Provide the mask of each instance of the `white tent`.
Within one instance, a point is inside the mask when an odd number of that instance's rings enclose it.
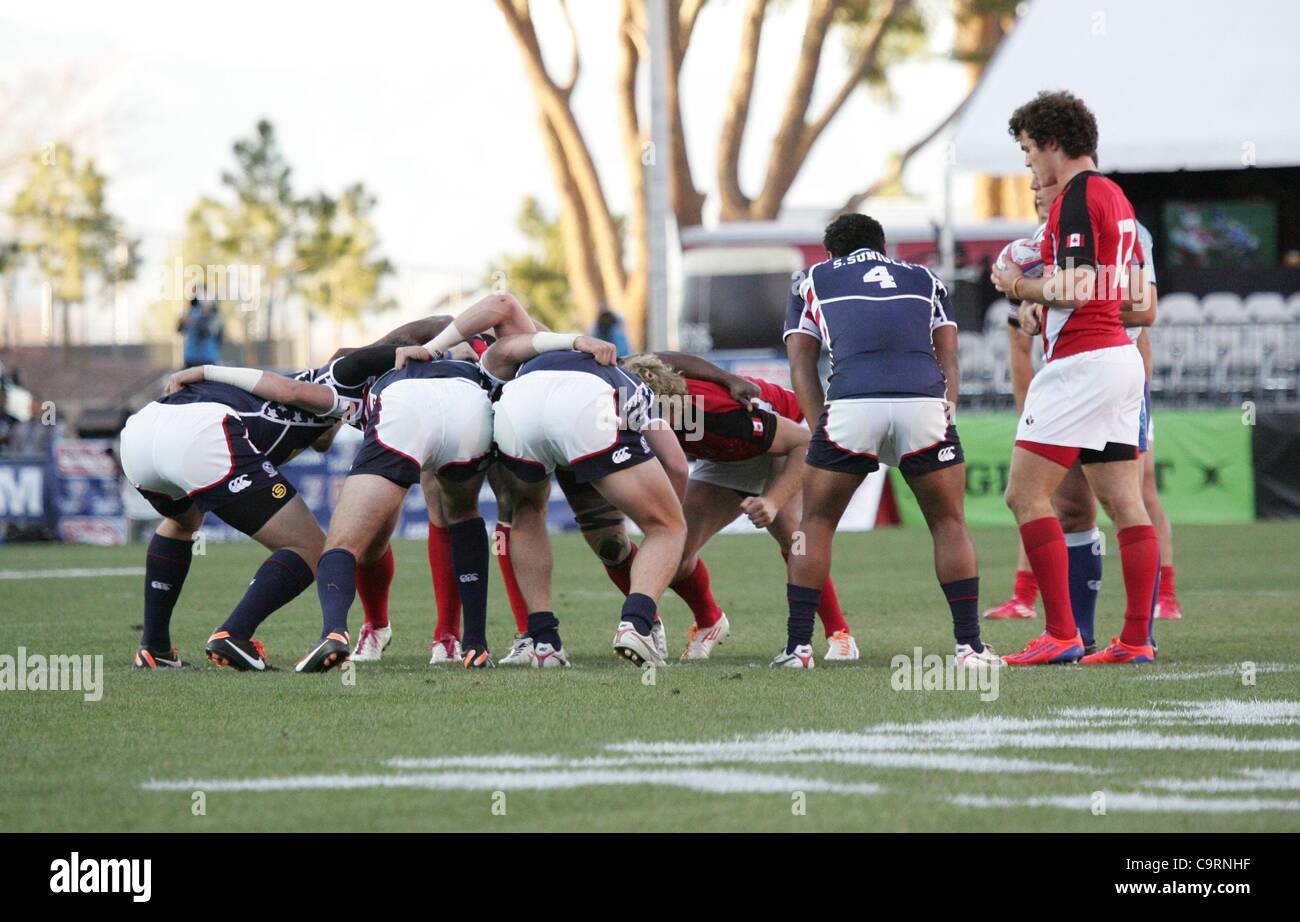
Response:
[[[1029,8],[999,49],[959,121],[954,138],[956,170],[1006,175],[1024,171],[1023,157],[1006,126],[1013,110],[1041,90],[1067,89],[1082,98],[1097,116],[1100,137],[1099,154],[1102,170],[1126,172],[1268,167],[1300,165],[1300,3],[1286,0],[1031,0]]]

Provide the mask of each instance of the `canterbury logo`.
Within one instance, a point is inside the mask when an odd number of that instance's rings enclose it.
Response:
[[[938,453],[937,457],[939,461],[944,462],[953,460],[955,456],[955,447],[951,446],[948,446],[941,449]]]
[[[479,581],[479,573],[467,573],[459,576],[459,582],[464,583],[470,583]]]
[[[228,484],[228,488],[231,493],[238,493],[251,486],[251,481],[247,475],[242,475],[231,480]]]
[[[150,584],[151,588],[162,591],[171,591],[171,584],[158,581],[152,581]]]
[[[630,449],[625,447],[615,450],[611,456],[612,463],[620,464],[625,462],[630,459],[631,454]]]

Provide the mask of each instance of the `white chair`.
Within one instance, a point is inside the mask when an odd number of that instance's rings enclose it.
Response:
[[[1240,297],[1234,293],[1226,292],[1218,292],[1205,295],[1201,302],[1202,309],[1206,319],[1211,323],[1220,324],[1231,324],[1247,322],[1248,318]]]
[[[1159,295],[1157,302],[1157,322],[1172,325],[1200,325],[1204,320],[1199,300],[1193,295],[1185,293],[1172,293],[1167,295]]]
[[[1246,314],[1250,320],[1256,323],[1282,323],[1289,322],[1291,316],[1285,300],[1281,294],[1276,292],[1256,292],[1247,296],[1243,302]]]

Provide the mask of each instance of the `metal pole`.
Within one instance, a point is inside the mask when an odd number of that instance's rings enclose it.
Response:
[[[669,213],[669,185],[671,165],[671,140],[667,91],[670,54],[669,29],[669,9],[667,0],[648,0],[647,5],[650,50],[649,99],[651,147],[643,155],[642,161],[647,172],[646,203],[649,258],[647,288],[646,340],[649,350],[661,350],[669,347],[668,304],[669,298],[667,225]]]

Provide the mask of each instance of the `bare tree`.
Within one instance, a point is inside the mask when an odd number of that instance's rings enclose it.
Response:
[[[644,328],[648,249],[645,203],[646,170],[665,156],[671,165],[671,203],[679,227],[701,224],[705,195],[697,187],[687,149],[682,116],[681,72],[700,13],[709,0],[669,0],[669,60],[667,94],[671,150],[663,153],[652,149],[636,103],[637,74],[648,55],[645,0],[619,0],[617,83],[618,116],[631,202],[625,222],[613,215],[586,137],[572,107],[573,91],[581,75],[581,50],[566,0],[556,0],[567,28],[570,52],[564,75],[548,72],[529,0],[495,0],[519,48],[538,106],[542,138],[560,202],[560,220],[566,267],[581,322],[591,322],[602,300],[621,312],[634,339],[640,341]],[[745,0],[739,23],[739,54],[726,99],[715,167],[721,217],[725,221],[774,219],[818,140],[858,87],[868,84],[886,88],[889,67],[922,49],[926,26],[914,0],[810,0],[795,67],[776,132],[767,150],[763,184],[750,196],[740,182],[741,154],[750,117],[762,31],[771,6],[767,0]],[[820,110],[813,110],[814,91],[830,35],[843,34],[849,49],[848,71]],[[951,120],[955,112],[894,162],[899,173],[907,158]],[[953,0],[958,6],[1007,5],[1010,0]]]

